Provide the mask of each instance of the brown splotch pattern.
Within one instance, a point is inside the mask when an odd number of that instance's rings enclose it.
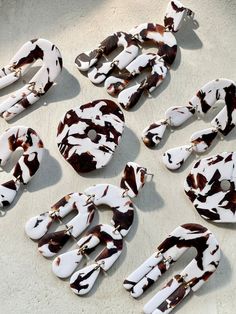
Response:
[[[4,102],[0,104],[0,113],[4,119],[9,120],[15,117],[34,103],[49,90],[62,69],[62,58],[60,52],[56,46],[49,41],[44,39],[35,39],[25,43],[7,65],[0,70],[0,89],[9,85],[16,81],[27,72],[33,63],[38,60],[42,60],[42,67],[26,85],[7,98]]]
[[[214,235],[206,228],[200,225],[190,223],[178,227],[158,246],[158,250],[146,261],[130,275],[127,278],[124,282],[124,287],[129,291],[133,297],[138,297],[152,285],[169,267],[175,263],[185,251],[192,247],[196,248],[197,255],[180,273],[175,275],[165,286],[162,290],[157,293],[144,307],[144,313],[152,313],[156,310],[161,313],[169,313],[188,295],[190,291],[197,291],[214,272],[218,266],[220,258],[220,252],[219,245]]]
[[[143,167],[141,167],[135,163],[131,162],[128,162],[124,170],[124,172],[120,183],[120,187],[127,191],[128,195],[131,197],[136,197],[140,189],[144,186],[147,173],[147,169]]]
[[[38,170],[42,159],[44,149],[43,147],[43,143],[37,133],[32,129],[27,127],[21,126],[16,126],[8,129],[0,136],[0,165],[4,166],[7,162],[12,153],[17,149],[20,148],[23,150],[23,155],[19,159],[14,168],[12,172],[14,179],[1,185],[0,188],[0,207],[10,205],[13,201],[21,184],[25,185],[29,182]]]
[[[120,141],[124,126],[124,117],[122,112],[118,106],[112,101],[104,99],[94,101],[68,111],[61,120],[58,126],[57,137],[57,144],[60,152],[65,159],[78,173],[83,172],[87,172],[104,167],[111,159],[116,148]],[[89,137],[89,132],[92,130],[96,134],[94,139]]]
[[[123,246],[123,239],[129,231],[133,222],[134,210],[133,204],[125,188],[121,188],[110,184],[97,184],[86,189],[84,193],[73,193],[66,195],[53,205],[49,211],[32,218],[28,221],[25,227],[26,234],[31,238],[38,241],[38,249],[41,254],[46,257],[51,257],[57,254],[63,247],[69,239],[78,237],[92,221],[94,214],[95,208],[101,205],[107,205],[112,210],[113,214],[111,221],[111,225],[99,224],[92,228],[78,241],[75,249],[68,251],[57,256],[52,263],[52,269],[55,275],[61,278],[66,278],[70,277],[70,285],[73,292],[79,295],[83,295],[89,292],[92,288],[101,270],[107,271],[113,264],[121,254]],[[122,180],[122,186],[130,186],[130,191],[135,196],[139,189],[144,185],[147,169],[131,162],[126,166]],[[84,256],[89,255],[100,243],[106,246],[96,257],[93,264],[78,270],[79,265]],[[62,230],[52,232],[48,232],[51,225],[59,222],[62,224]],[[63,221],[65,216],[75,210],[78,212],[66,225]]]
[[[184,185],[184,189],[190,200],[198,212],[203,218],[217,222],[221,222],[236,223],[236,205],[235,176],[234,176],[236,161],[235,153],[225,153],[227,152],[199,160],[193,167],[187,177]],[[222,182],[226,180],[230,186],[226,189],[222,186]]]
[[[164,79],[167,73],[169,68],[174,62],[177,52],[177,42],[172,32],[176,32],[180,29],[181,23],[186,13],[190,13],[190,10],[185,8],[178,0],[173,0],[168,5],[164,21],[165,26],[153,23],[143,23],[131,29],[128,33],[118,32],[113,34],[100,43],[98,47],[93,50],[81,53],[76,58],[75,63],[79,70],[88,72],[88,78],[95,84],[101,84],[105,79],[105,85],[107,92],[113,96],[119,94],[118,100],[122,107],[128,110],[136,105],[144,93],[151,93],[159,86]],[[130,81],[143,70],[151,67],[151,75],[147,76],[141,83],[135,86],[126,88]],[[137,57],[138,53],[138,46],[148,42],[152,44],[158,49],[157,54],[144,54]],[[116,57],[112,61],[100,62],[103,55],[107,56],[119,46],[123,46],[124,50]],[[119,69],[121,73],[110,76],[114,69]],[[130,70],[135,65],[136,71]],[[143,61],[148,55],[147,61]]]

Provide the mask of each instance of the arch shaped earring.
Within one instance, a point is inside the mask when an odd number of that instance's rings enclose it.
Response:
[[[173,33],[179,30],[183,21],[186,16],[193,16],[193,12],[182,5],[178,0],[169,1],[164,19],[164,26],[154,23],[143,23],[131,29],[128,33],[118,32],[108,37],[94,50],[79,54],[75,60],[76,65],[79,70],[88,72],[88,78],[95,84],[105,81],[104,84],[108,93],[113,96],[118,94],[118,100],[122,107],[127,110],[135,106],[144,92],[152,93],[159,84],[163,81],[170,67],[175,59],[177,51],[177,43]],[[124,50],[116,57],[111,61],[98,63],[102,56],[106,56],[112,51],[120,46],[124,46]],[[158,49],[157,53],[145,53],[138,56],[138,47],[143,48],[143,44],[148,42],[154,44]],[[127,87],[130,81],[131,81],[146,68],[151,68],[151,74],[141,81],[133,86]]]
[[[31,239],[38,240],[38,247],[39,251],[43,256],[48,257],[56,255],[70,238],[75,240],[90,224],[93,218],[95,209],[101,205],[106,205],[111,208],[113,215],[111,221],[111,225],[99,224],[91,229],[77,242],[76,249],[58,255],[54,260],[52,264],[52,269],[55,275],[61,278],[66,278],[71,276],[70,281],[71,288],[76,294],[81,295],[88,293],[92,288],[102,268],[105,272],[110,268],[120,255],[123,247],[123,238],[128,234],[133,222],[134,210],[134,206],[131,198],[136,196],[145,183],[146,179],[149,175],[146,168],[142,167],[135,163],[130,162],[126,165],[119,187],[109,184],[99,184],[91,186],[82,193],[72,193],[64,197],[52,207],[51,211],[39,215],[30,219],[25,226],[25,232]],[[77,269],[83,257],[91,253],[100,242],[106,245],[104,250],[100,253],[92,264],[81,269]],[[66,225],[63,221],[64,217],[73,210],[77,210],[77,214]],[[49,232],[50,225],[60,222],[63,227],[61,231]]]
[[[40,69],[27,84],[8,97],[7,99],[0,104],[0,113],[5,120],[10,120],[33,104],[50,89],[62,69],[62,58],[58,48],[48,40],[39,38],[41,39],[34,39],[25,43],[10,61],[8,65],[4,66],[0,71],[0,89],[12,84],[25,74],[33,63],[38,60],[42,60],[42,66]]]
[[[165,152],[163,156],[163,162],[168,169],[175,170],[181,167],[182,165],[191,154],[192,152],[199,153],[203,153],[207,151],[218,134],[224,136],[228,135],[235,126],[236,120],[236,86],[234,81],[227,79],[217,79],[209,82],[201,88],[186,106],[171,107],[165,112],[166,118],[152,124],[144,129],[142,137],[144,144],[148,147],[152,147],[159,144],[167,127],[177,127],[181,125],[195,114],[204,115],[208,113],[211,108],[215,105],[218,100],[222,100],[225,102],[225,106],[216,116],[211,122],[211,126],[210,128],[198,131],[192,134],[190,140],[191,144],[170,149]]]
[[[219,245],[214,235],[206,228],[198,224],[194,224],[190,223],[177,227],[158,247],[157,251],[132,273],[125,279],[124,284],[125,289],[129,291],[132,297],[137,298],[140,296],[170,268],[188,249],[192,247],[196,249],[197,253],[196,257],[179,273],[174,276],[144,307],[144,313],[148,314],[155,313],[169,313],[191,292],[195,292],[205,283],[218,267],[220,259],[220,250]]]
[[[13,179],[7,182],[0,185],[0,207],[8,206],[12,203],[21,185],[26,185],[30,181],[37,171],[39,169],[43,154],[44,149],[43,147],[43,143],[36,132],[32,129],[24,126],[15,126],[6,130],[0,137],[0,167],[4,166],[7,162],[12,153],[19,148],[23,149],[23,155],[19,159],[12,172]]]
[[[236,215],[234,198],[236,194],[236,178],[235,174],[236,164],[236,152],[224,152],[213,156],[201,159],[196,162],[185,180],[184,187],[185,192],[202,218],[219,223],[236,223]]]

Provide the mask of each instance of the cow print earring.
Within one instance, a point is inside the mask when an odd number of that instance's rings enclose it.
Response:
[[[128,110],[137,104],[143,93],[152,93],[165,78],[168,71],[175,59],[177,51],[177,43],[173,33],[177,32],[180,28],[183,20],[186,16],[193,16],[193,12],[182,5],[178,0],[174,0],[169,2],[164,20],[164,26],[153,23],[143,23],[131,29],[128,33],[120,32],[115,33],[105,39],[96,49],[79,54],[75,61],[76,65],[80,71],[88,72],[88,77],[95,85],[105,81],[104,84],[108,93],[113,96],[118,95],[118,101],[123,108]],[[127,87],[130,82],[144,70],[151,67],[151,75],[148,76],[139,83],[133,86]],[[145,53],[138,56],[139,48],[143,46],[147,42],[151,43],[158,47],[157,53]],[[124,47],[123,51],[111,61],[101,61],[102,57],[105,57],[119,47]]]
[[[140,166],[130,161],[126,166],[119,187],[109,184],[98,184],[90,187],[82,193],[72,193],[64,197],[52,207],[50,211],[39,215],[30,219],[26,224],[25,229],[27,235],[34,240],[39,240],[38,245],[38,249],[41,254],[46,257],[50,257],[54,256],[59,252],[70,238],[77,242],[77,248],[57,256],[52,263],[52,269],[55,275],[61,278],[65,278],[70,277],[70,286],[76,295],[83,295],[89,292],[92,288],[101,270],[107,271],[119,257],[122,251],[123,243],[123,238],[128,234],[133,222],[134,210],[134,206],[131,198],[135,197],[143,186],[148,175],[146,168]],[[90,229],[78,242],[77,238],[91,223],[96,209],[99,205],[106,205],[112,209],[113,214],[111,225],[105,224],[100,224]],[[105,247],[92,264],[81,269],[77,270],[80,263],[84,256],[89,255],[99,243],[105,244]],[[50,225],[62,224],[64,230],[52,232],[49,231]],[[64,217],[73,211],[76,211],[76,215],[67,223],[63,223]]]
[[[189,248],[195,248],[197,252],[196,257],[179,273],[174,276],[144,307],[144,313],[148,314],[155,313],[169,313],[191,292],[197,291],[208,279],[215,271],[219,265],[220,257],[220,250],[219,245],[214,235],[206,228],[198,224],[193,224],[189,223],[178,227],[159,245],[157,251],[132,273],[125,279],[124,284],[125,289],[129,291],[132,297],[137,298],[142,295],[145,291],[165,273]]]
[[[60,152],[65,159],[78,173],[83,172],[87,172],[104,167],[111,159],[117,146],[120,141],[124,127],[124,117],[121,110],[113,101],[102,99],[85,104],[68,111],[61,120],[58,126],[57,137],[57,144]]]
[[[147,147],[152,147],[159,144],[168,125],[172,127],[177,127],[181,125],[195,114],[205,115],[219,99],[225,101],[225,106],[211,122],[212,127],[193,133],[190,139],[191,144],[173,148],[165,152],[163,156],[163,162],[168,169],[175,170],[181,167],[182,165],[191,154],[192,152],[199,153],[203,153],[210,148],[211,144],[218,134],[225,136],[228,135],[235,126],[236,120],[236,87],[235,82],[227,79],[218,79],[209,82],[201,88],[189,102],[188,106],[171,107],[165,112],[166,118],[152,124],[144,130],[142,138],[144,143]]]
[[[23,155],[19,159],[13,170],[13,179],[7,182],[0,185],[0,207],[8,206],[12,203],[21,185],[21,184],[26,185],[32,178],[35,174],[39,168],[42,158],[44,149],[43,147],[43,143],[36,132],[32,129],[27,127],[21,126],[15,126],[8,129],[0,136],[0,166],[3,167],[7,162],[13,152],[19,148],[23,149]]]
[[[236,165],[236,153],[232,152],[229,153],[225,152],[220,154],[199,160],[193,167],[186,179],[184,186],[185,192],[198,212],[203,218],[219,223],[235,223],[236,221],[235,201],[236,189],[236,177],[235,173]]]
[[[41,68],[28,83],[13,94],[8,97],[4,102],[0,104],[0,113],[5,120],[10,120],[33,104],[45,94],[53,84],[56,78],[62,70],[62,58],[60,52],[56,46],[49,41],[44,39],[34,39],[25,43],[10,61],[9,64],[0,69],[0,89],[9,85],[16,81],[27,72],[32,64],[38,60],[42,60],[43,63]]]

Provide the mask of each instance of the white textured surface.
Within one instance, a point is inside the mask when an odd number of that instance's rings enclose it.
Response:
[[[208,81],[218,77],[224,77],[235,80],[236,56],[235,38],[236,34],[236,0],[185,1],[187,6],[196,12],[196,17],[200,27],[194,31],[190,26],[179,31],[177,37],[180,47],[174,67],[162,85],[154,93],[154,97],[137,106],[132,112],[125,112],[127,127],[124,132],[123,140],[112,161],[104,170],[80,176],[64,161],[57,149],[55,136],[58,121],[68,109],[95,99],[104,98],[111,98],[103,88],[94,86],[75,68],[74,61],[77,54],[93,48],[110,33],[121,30],[127,31],[137,24],[148,21],[162,23],[167,4],[166,0],[157,1],[83,0],[52,1],[40,0],[1,0],[0,5],[0,64],[5,65],[21,45],[28,40],[37,37],[47,38],[59,47],[64,58],[64,69],[56,87],[50,90],[46,97],[9,124],[2,119],[0,121],[0,132],[10,125],[27,125],[37,130],[48,150],[38,173],[18,200],[0,220],[0,313],[71,313],[141,313],[143,306],[162,285],[173,272],[166,276],[139,300],[133,300],[122,286],[122,280],[153,252],[155,248],[177,225],[188,222],[198,222],[210,228],[216,234],[224,253],[218,271],[200,291],[177,307],[177,313],[206,314],[230,314],[235,312],[236,304],[235,294],[236,286],[236,226],[218,226],[205,222],[197,213],[183,192],[183,181],[191,166],[193,159],[188,160],[185,167],[176,173],[169,172],[161,163],[161,155],[166,149],[187,143],[190,135],[195,131],[210,126],[210,117],[207,124],[199,120],[170,135],[157,150],[148,150],[140,141],[141,131],[151,122],[164,117],[164,112],[169,106],[186,104],[196,91]],[[134,225],[127,237],[122,255],[109,271],[107,277],[103,277],[88,296],[80,298],[73,294],[68,286],[68,282],[56,278],[51,271],[51,262],[39,255],[35,243],[27,238],[24,233],[24,224],[30,217],[46,210],[65,194],[74,191],[82,191],[92,184],[108,182],[112,184],[118,184],[126,161],[137,161],[155,174],[154,182],[147,184],[135,201],[137,208]],[[224,141],[220,142],[206,155],[236,149],[235,142],[236,129]],[[107,223],[112,215],[109,211],[103,211],[99,214],[100,222]],[[24,84],[20,83],[0,91],[1,101],[9,92]],[[175,270],[183,267],[188,259],[186,255],[175,267]],[[7,173],[1,172],[1,182],[10,177]]]

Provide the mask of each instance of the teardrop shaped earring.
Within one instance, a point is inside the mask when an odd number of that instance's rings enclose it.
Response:
[[[167,127],[177,127],[181,125],[196,114],[203,115],[208,113],[218,100],[222,100],[225,102],[225,106],[216,116],[211,122],[212,127],[192,133],[190,140],[190,144],[170,149],[165,152],[163,156],[163,162],[168,169],[173,170],[179,169],[190,155],[192,152],[199,153],[203,153],[210,148],[217,135],[224,136],[228,135],[236,125],[236,85],[234,81],[227,79],[217,79],[209,82],[201,88],[186,106],[175,107],[171,107],[165,112],[166,118],[152,124],[143,130],[142,139],[146,147],[153,147],[159,144]]]

